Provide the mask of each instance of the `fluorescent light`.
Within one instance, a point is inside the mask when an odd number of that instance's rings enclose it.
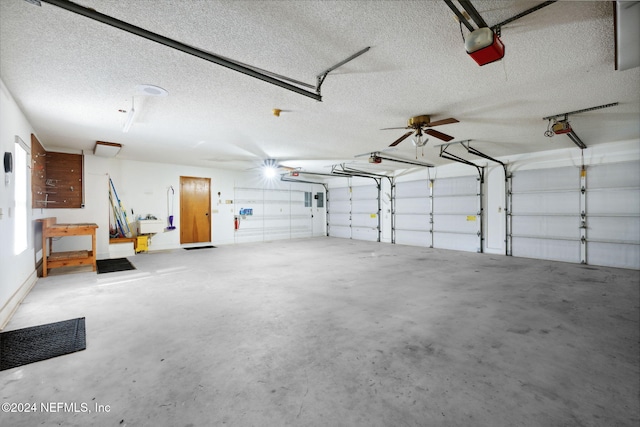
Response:
[[[97,141],[94,150],[94,155],[104,157],[115,157],[119,152],[122,146],[121,144],[108,142]]]

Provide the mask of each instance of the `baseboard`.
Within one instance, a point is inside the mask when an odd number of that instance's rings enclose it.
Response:
[[[31,290],[38,280],[37,270],[34,270],[31,274],[14,293],[0,310],[0,331],[4,329],[21,303]]]

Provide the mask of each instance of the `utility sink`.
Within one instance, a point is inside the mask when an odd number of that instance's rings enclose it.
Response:
[[[165,227],[165,222],[162,220],[145,219],[137,220],[137,225],[138,235],[145,234],[153,234],[163,232]]]

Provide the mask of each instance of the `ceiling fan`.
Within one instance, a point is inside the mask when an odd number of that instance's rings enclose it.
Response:
[[[458,123],[459,121],[454,118],[449,118],[431,122],[429,115],[419,115],[409,119],[406,127],[383,128],[382,130],[399,129],[412,129],[390,144],[390,147],[394,147],[414,133],[415,135],[414,144],[417,147],[424,147],[429,139],[422,140],[423,133],[442,140],[446,142],[451,141],[454,137],[429,128],[446,124]]]

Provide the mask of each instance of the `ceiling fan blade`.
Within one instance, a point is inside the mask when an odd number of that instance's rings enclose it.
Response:
[[[406,127],[397,127],[383,128],[379,130],[388,130],[405,129],[410,129],[412,128],[408,127],[404,126]]]
[[[405,139],[409,137],[409,136],[413,134],[413,131],[411,131],[406,133],[391,144],[390,143],[389,147],[392,147],[397,145]]]
[[[444,119],[432,122],[431,122],[425,126],[427,127],[431,127],[441,125],[454,123],[458,123],[459,122],[457,119],[453,118],[446,118],[448,119]]]
[[[427,134],[442,140],[446,142],[448,142],[454,139],[455,138],[451,136],[435,130],[430,129],[426,129],[425,132]]]

